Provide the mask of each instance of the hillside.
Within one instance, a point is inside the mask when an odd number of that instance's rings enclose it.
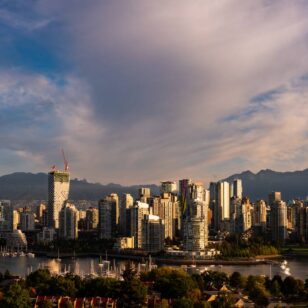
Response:
[[[286,172],[278,172],[267,169],[266,170],[262,170],[255,174],[250,171],[246,171],[239,174],[235,174],[225,179],[225,180],[230,181],[233,179],[238,178],[242,179],[243,185],[244,195],[249,197],[253,200],[262,198],[267,200],[268,193],[272,191],[278,191],[282,192],[282,199],[287,200],[297,198],[305,199],[308,194],[308,168],[302,171]]]
[[[47,195],[48,178],[47,174],[41,173],[36,174],[28,173],[19,172],[6,175],[0,177],[0,199],[21,200],[47,200]],[[70,194],[70,199],[75,200],[98,200],[108,194],[112,193],[112,192],[120,194],[125,193],[130,193],[134,196],[137,196],[138,188],[141,187],[150,187],[154,194],[159,193],[159,187],[155,185],[136,185],[127,187],[112,183],[105,185],[97,183],[89,183],[85,180],[71,179]]]

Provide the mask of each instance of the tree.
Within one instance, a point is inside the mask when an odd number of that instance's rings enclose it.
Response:
[[[140,281],[136,276],[136,271],[129,265],[131,264],[127,264],[125,269],[122,275],[124,280],[121,284],[121,290],[119,298],[119,307],[129,307],[133,308],[138,307],[142,307],[145,301],[147,293],[147,289]]]
[[[269,298],[268,300],[269,295],[265,289],[265,288],[259,285],[256,285],[254,289],[249,291],[249,297],[257,306],[266,307],[269,303]]]
[[[155,278],[154,289],[161,293],[162,298],[168,298],[179,299],[183,297],[187,297],[190,292],[194,289],[198,289],[198,285],[192,277],[182,270],[170,269],[169,267],[164,269],[160,269],[156,270],[155,274]]]
[[[216,290],[220,289],[223,285],[228,285],[229,283],[229,279],[227,274],[223,272],[211,271],[209,271],[202,274],[204,281],[204,286],[206,290],[211,290],[216,289]]]
[[[27,289],[23,289],[19,284],[16,283],[12,285],[9,288],[8,292],[5,294],[3,302],[2,301],[0,307],[20,308],[28,308],[33,306],[31,303],[31,299],[29,295],[29,293]]]
[[[275,280],[271,283],[270,290],[270,291],[272,295],[277,297],[280,296],[281,296],[281,288],[278,281],[276,280]]]
[[[236,288],[243,288],[245,285],[245,280],[243,276],[238,272],[234,272],[230,277],[230,286]]]
[[[292,276],[287,276],[283,282],[282,291],[285,296],[289,296],[298,294],[297,283],[297,282]]]

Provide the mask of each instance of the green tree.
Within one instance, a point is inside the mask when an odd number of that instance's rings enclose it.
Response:
[[[276,280],[275,280],[271,283],[270,290],[270,291],[272,295],[278,297],[276,296],[281,296],[282,292],[281,294],[281,288],[279,282]]]
[[[211,271],[209,271],[202,274],[204,281],[204,286],[206,290],[211,290],[215,289],[218,290],[224,285],[228,285],[229,283],[229,279],[227,274],[223,272]]]
[[[5,295],[3,301],[2,301],[0,306],[2,307],[19,308],[28,308],[33,307],[33,304],[31,304],[31,299],[28,290],[21,287],[19,284],[16,283],[10,286],[8,291]]]
[[[243,276],[238,272],[234,272],[230,277],[230,286],[234,288],[243,288],[245,285],[245,280]]]
[[[142,307],[145,302],[146,297],[147,293],[147,289],[140,281],[136,276],[136,272],[128,263],[122,275],[124,280],[121,285],[121,290],[119,298],[119,307],[129,307],[133,308],[138,307]]]
[[[254,289],[249,291],[249,297],[257,306],[262,307],[266,307],[269,303],[269,295],[267,291],[266,291],[264,287],[257,284],[258,285],[255,285]]]

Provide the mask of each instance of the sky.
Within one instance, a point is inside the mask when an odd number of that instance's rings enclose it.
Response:
[[[308,3],[304,0],[194,0],[125,0],[64,0],[0,0],[0,174],[22,171],[29,172],[47,172],[53,164],[63,168],[61,149],[65,149],[72,177],[85,178],[92,182],[129,184],[150,183],[187,178],[205,181],[217,180],[245,170],[257,171],[268,168],[278,171],[297,170],[308,168]]]

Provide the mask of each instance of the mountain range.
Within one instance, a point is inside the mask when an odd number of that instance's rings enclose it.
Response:
[[[254,173],[250,171],[245,171],[241,173],[232,175],[223,180],[230,181],[236,178],[242,179],[244,195],[249,196],[251,200],[262,199],[267,199],[268,193],[272,191],[280,191],[284,200],[288,200],[294,198],[306,198],[308,195],[308,168],[302,171],[286,172],[278,172],[267,169]],[[0,199],[21,200],[47,200],[47,188],[48,176],[44,173],[33,174],[33,173],[16,172],[11,174],[0,176]],[[138,188],[143,187],[149,187],[154,195],[159,193],[159,186],[154,184],[148,185],[142,185],[124,186],[112,183],[105,185],[98,183],[90,183],[85,180],[73,179],[70,186],[70,199],[75,200],[98,200],[113,192],[118,194],[129,193],[136,197],[138,193]]]

